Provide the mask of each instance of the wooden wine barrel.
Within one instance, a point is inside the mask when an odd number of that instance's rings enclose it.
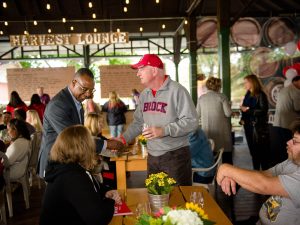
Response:
[[[243,18],[241,18],[237,21],[234,24],[231,29],[231,37],[234,43],[235,43],[240,46],[247,47],[254,47],[259,45],[261,41],[262,35],[261,31],[261,27],[257,20],[253,18],[247,17]]]
[[[197,41],[197,45],[203,47],[214,48],[218,46],[217,29],[217,20],[214,18],[206,18],[199,20],[197,23],[196,35]]]
[[[250,60],[250,69],[252,73],[260,77],[261,78],[266,78],[271,76],[274,75],[278,68],[279,64],[279,62],[272,58],[272,49],[264,47],[259,47],[254,51]]]
[[[269,104],[275,108],[278,99],[278,95],[281,89],[283,88],[285,79],[282,77],[273,77],[269,79],[267,83],[266,81],[265,88],[265,90],[268,98]]]

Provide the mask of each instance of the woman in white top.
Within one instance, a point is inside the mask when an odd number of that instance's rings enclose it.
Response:
[[[17,119],[13,119],[7,124],[8,133],[11,137],[12,141],[8,148],[7,147],[6,155],[7,155],[10,167],[10,177],[11,179],[15,179],[19,178],[23,175],[27,165],[28,159],[28,154],[30,150],[30,135],[26,125],[25,122]]]

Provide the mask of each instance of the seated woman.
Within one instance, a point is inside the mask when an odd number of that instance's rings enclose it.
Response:
[[[11,138],[11,142],[7,149],[5,154],[7,155],[10,167],[10,177],[11,179],[15,179],[19,178],[23,175],[27,165],[28,161],[28,154],[30,150],[30,135],[26,125],[25,122],[17,119],[13,119],[11,120],[10,120],[7,126],[8,133]]]
[[[206,168],[211,167],[214,163],[214,159],[213,152],[212,152],[210,144],[205,134],[201,128],[199,127],[196,131],[190,134],[189,137],[191,156],[192,168]],[[215,173],[215,169],[212,170],[207,172],[198,172],[194,173],[193,182],[200,183],[211,183],[214,177]]]
[[[26,122],[30,124],[34,127],[36,132],[42,132],[43,126],[38,113],[36,110],[30,109],[26,112]]]
[[[43,201],[40,219],[40,225],[66,224],[79,225],[106,225],[111,221],[114,211],[114,203],[120,203],[121,199],[117,191],[113,190],[108,191],[93,178],[89,171],[92,170],[96,162],[95,147],[95,143],[89,131],[83,125],[77,125],[66,128],[62,131],[57,138],[50,152],[50,161],[45,176],[45,180],[47,183]]]

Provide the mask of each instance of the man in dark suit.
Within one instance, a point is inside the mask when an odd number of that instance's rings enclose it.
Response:
[[[80,124],[84,124],[84,117],[83,108],[81,103],[86,99],[93,98],[94,88],[94,78],[93,74],[89,69],[85,68],[80,68],[75,74],[70,84],[59,92],[48,104],[45,111],[43,123],[43,134],[41,146],[39,154],[38,172],[40,177],[44,177],[45,170],[47,166],[48,162],[48,156],[53,145],[59,133],[65,128],[73,125]],[[103,149],[107,149],[122,150],[123,146],[120,142],[111,140],[104,141],[98,138],[96,144],[96,150],[99,154]]]

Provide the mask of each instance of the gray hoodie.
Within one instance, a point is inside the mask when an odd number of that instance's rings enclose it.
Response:
[[[185,146],[189,146],[188,134],[197,129],[198,125],[197,113],[193,102],[187,90],[181,85],[168,77],[163,84],[157,91],[155,97],[153,95],[151,89],[147,88],[142,92],[139,98],[140,103],[137,108],[134,114],[134,120],[123,135],[127,143],[132,140],[137,136],[142,133],[143,125],[145,123],[150,126],[155,126],[164,128],[164,136],[161,138],[157,138],[147,141],[147,148],[149,153],[154,156],[159,156],[165,154],[166,152],[173,151]]]

